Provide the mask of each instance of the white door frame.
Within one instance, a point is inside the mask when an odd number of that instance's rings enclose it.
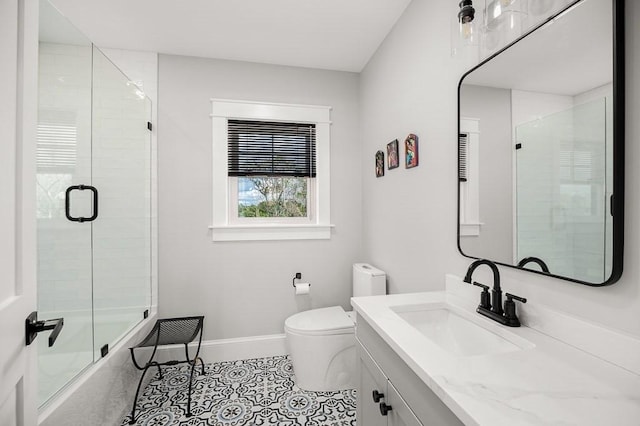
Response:
[[[0,130],[0,334],[2,341],[0,347],[0,424],[5,425],[33,426],[37,424],[37,345],[25,346],[25,320],[29,313],[36,310],[36,211],[35,186],[38,61],[38,0],[0,0]]]

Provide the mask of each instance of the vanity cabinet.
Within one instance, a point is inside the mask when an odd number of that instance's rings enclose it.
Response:
[[[423,425],[417,418],[392,384],[361,344],[357,344],[359,376],[357,394],[357,423],[369,426],[419,426]],[[381,405],[386,408],[391,407],[384,415],[381,410]]]
[[[458,426],[463,424],[389,346],[362,317],[358,315],[356,328],[358,364],[357,411],[357,424],[367,426]],[[392,407],[383,416],[383,412],[388,406]]]

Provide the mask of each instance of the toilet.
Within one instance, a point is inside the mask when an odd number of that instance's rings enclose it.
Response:
[[[356,388],[355,316],[354,312],[345,312],[341,305],[304,311],[293,315],[285,319],[285,330],[287,347],[292,361],[297,386],[303,390],[314,391],[335,391]],[[354,297],[386,294],[386,273],[372,266],[364,263],[353,264],[352,288]]]

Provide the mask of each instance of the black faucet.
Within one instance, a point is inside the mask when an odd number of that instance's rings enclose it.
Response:
[[[520,327],[520,322],[516,314],[516,308],[514,300],[526,303],[526,299],[512,294],[506,293],[507,300],[504,303],[504,311],[502,305],[502,291],[500,285],[500,280],[499,271],[495,263],[484,259],[478,259],[470,265],[463,281],[467,283],[472,283],[472,273],[481,265],[486,265],[490,267],[493,273],[494,279],[493,287],[491,291],[491,298],[489,295],[489,287],[483,284],[474,281],[473,284],[482,288],[481,301],[477,308],[477,312],[504,325],[515,327]]]
[[[548,273],[550,272],[548,267],[545,262],[541,259],[537,257],[533,256],[529,256],[531,257],[526,257],[521,260],[520,261],[517,265],[520,268],[524,269],[524,266],[529,263],[535,263],[539,265],[542,271],[543,272]]]
[[[481,265],[486,265],[490,267],[493,273],[494,281],[491,293],[492,297],[491,298],[490,307],[491,311],[501,316],[503,312],[502,305],[502,293],[500,283],[500,277],[498,268],[493,262],[483,259],[478,259],[471,264],[468,269],[464,279],[464,282],[472,284],[472,273]]]

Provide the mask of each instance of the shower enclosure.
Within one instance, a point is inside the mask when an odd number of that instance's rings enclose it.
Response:
[[[612,119],[611,96],[593,100],[516,127],[516,139],[525,149],[516,150],[517,238],[517,259],[534,255],[546,261],[552,273],[594,283],[604,282],[610,275],[612,267],[612,218],[609,204],[613,186],[612,163]]]
[[[148,314],[151,302],[151,102],[137,85],[125,76],[106,56],[78,31],[48,1],[40,0],[39,95],[37,149],[38,316],[42,318],[64,318],[64,327],[55,344],[48,348],[47,339],[38,339],[39,401],[41,406],[83,371],[100,358]]]

